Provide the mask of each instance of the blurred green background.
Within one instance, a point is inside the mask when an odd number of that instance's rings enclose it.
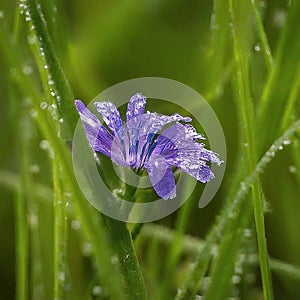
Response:
[[[214,7],[218,1],[182,0],[140,0],[86,1],[70,0],[42,2],[42,3],[56,53],[59,58],[76,97],[88,102],[104,89],[122,81],[138,77],[153,76],[170,78],[188,85],[204,96],[216,112],[225,132],[228,153],[227,168],[222,186],[215,199],[204,209],[197,209],[197,194],[187,226],[187,233],[203,239],[211,227],[224,202],[225,197],[236,174],[236,167],[243,158],[238,146],[244,142],[240,136],[239,127],[240,113],[236,98],[236,70],[234,65],[233,42],[227,13],[216,24]],[[19,161],[20,153],[18,136],[20,108],[25,97],[11,81],[11,66],[2,55],[0,59],[0,89],[1,93],[0,126],[0,221],[0,299],[15,299],[15,220],[14,203],[16,195],[14,188],[19,179],[20,171]],[[263,187],[267,201],[266,228],[268,248],[270,256],[300,267],[300,203],[299,170],[295,164],[291,149],[284,149],[273,160],[262,177]],[[29,130],[31,147],[30,168],[34,183],[41,187],[44,196],[50,193],[50,198],[33,195],[34,199],[28,208],[28,220],[30,227],[30,247],[35,249],[31,254],[28,268],[35,276],[31,284],[33,299],[47,299],[52,285],[42,286],[42,277],[52,278],[51,269],[53,237],[53,212],[51,196],[52,177],[51,164],[47,154],[41,147],[42,136],[34,124]],[[68,272],[65,280],[70,299],[86,299],[86,290],[91,288],[95,279],[89,245],[72,217],[71,206],[68,233]],[[250,1],[245,1],[239,12],[239,17],[250,64],[249,75],[252,99],[257,108],[267,80],[268,72],[254,14],[251,10]],[[286,0],[257,1],[271,52],[276,55],[284,32],[291,1]],[[300,299],[300,281],[273,274],[273,286],[276,299]],[[39,82],[36,65],[27,43],[28,29],[24,21],[19,34],[18,51],[22,58],[23,67]],[[12,33],[16,10],[15,1],[1,0],[0,7],[7,31]],[[151,280],[147,246],[143,245],[138,247],[146,279]],[[258,267],[253,270],[256,277],[252,296],[239,295],[240,299],[262,298]],[[280,50],[292,65],[299,65],[299,55],[295,57],[292,45]],[[177,212],[158,223],[173,228]],[[300,44],[299,29],[289,33],[289,41]],[[292,117],[299,118],[299,95]],[[277,84],[285,84],[288,92],[288,85],[283,78]],[[288,63],[283,75],[290,72]],[[160,254],[166,256],[168,252]]]

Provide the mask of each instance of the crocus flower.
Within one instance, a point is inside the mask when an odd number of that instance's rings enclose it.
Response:
[[[178,114],[174,114],[170,116],[162,115],[147,111],[145,114],[146,99],[142,94],[138,93],[131,97],[127,107],[126,118],[126,122],[124,125],[119,112],[114,104],[108,101],[94,103],[97,110],[108,127],[103,126],[102,122],[79,100],[75,101],[76,107],[81,118],[90,147],[95,151],[110,157],[115,164],[125,167],[129,167],[138,170],[146,169],[151,183],[158,196],[165,200],[171,199],[176,196],[176,190],[175,179],[172,171],[172,167],[176,167],[187,173],[203,183],[208,182],[215,177],[208,164],[210,162],[219,165],[222,163],[217,154],[212,151],[206,149],[204,144],[198,141],[205,139],[202,135],[196,132],[195,128],[186,122],[191,122],[191,118],[182,116]]]

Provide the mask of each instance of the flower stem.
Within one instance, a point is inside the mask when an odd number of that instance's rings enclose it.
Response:
[[[120,265],[121,272],[124,286],[125,293],[128,299],[138,299],[140,300],[147,299],[147,294],[144,281],[138,260],[130,233],[125,223],[111,218],[103,215],[104,221],[108,229],[109,236],[112,246],[116,252]]]

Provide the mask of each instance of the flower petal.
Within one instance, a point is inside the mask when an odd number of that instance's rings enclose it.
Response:
[[[169,116],[161,115],[154,113],[147,112],[147,113],[142,115],[138,118],[139,122],[138,141],[139,141],[138,146],[136,149],[137,160],[137,166],[142,167],[149,152],[150,151],[156,137],[156,135],[162,128],[170,123],[175,122],[182,121],[189,122],[192,120],[188,117],[183,117],[178,114],[176,114]],[[140,163],[138,166],[138,162]],[[127,127],[130,128],[130,126]]]
[[[111,155],[112,136],[96,117],[84,104],[81,100],[75,100],[75,104],[81,120],[84,126],[87,138],[90,145],[93,150],[97,152],[100,152],[110,157]]]
[[[126,122],[130,121],[130,120],[143,114],[146,104],[146,97],[144,96],[140,93],[137,93],[131,97],[129,102],[127,106],[126,118]]]
[[[163,155],[170,165],[174,165],[203,183],[207,182],[214,178],[214,175],[210,168],[205,162],[211,162],[220,165],[222,162],[214,152],[206,149],[204,144],[197,142],[198,137],[193,129],[179,123],[176,124],[165,129],[156,141],[157,145],[152,155]]]
[[[101,115],[103,119],[106,124],[112,131],[114,135],[119,131],[119,129],[123,127],[123,123],[119,112],[115,105],[111,102],[110,101],[106,101],[104,102],[95,102],[94,104],[97,110]]]
[[[164,158],[160,156],[156,157],[152,157],[152,159],[146,162],[145,166],[147,170],[150,181],[154,189],[158,195],[164,200],[173,199],[176,195],[176,190],[175,179],[172,171],[172,167],[168,164]]]

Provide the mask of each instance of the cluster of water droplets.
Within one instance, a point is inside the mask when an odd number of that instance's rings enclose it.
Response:
[[[31,20],[31,16],[30,11],[27,4],[27,0],[20,0],[19,2],[20,14],[25,16],[25,20],[26,22],[30,22]]]
[[[284,149],[284,147],[291,144],[291,140],[287,138],[276,142],[273,144],[265,154],[257,166],[256,170],[260,173],[264,172],[263,171],[263,167],[271,161],[275,156],[277,152]]]

